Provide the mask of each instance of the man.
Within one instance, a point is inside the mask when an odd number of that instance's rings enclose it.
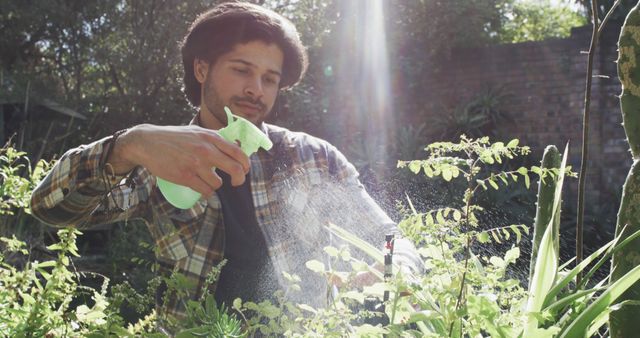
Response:
[[[323,226],[329,222],[370,231],[371,242],[380,243],[385,233],[395,229],[392,222],[367,194],[357,178],[357,172],[339,151],[325,141],[264,123],[280,91],[294,85],[302,78],[307,66],[307,55],[294,26],[282,16],[256,5],[235,2],[222,4],[202,14],[194,21],[182,43],[184,73],[184,89],[188,99],[199,110],[189,126],[138,125],[93,143],[70,150],[63,155],[51,172],[32,194],[32,208],[34,215],[49,224],[81,227],[136,218],[146,223],[157,246],[157,257],[164,272],[176,269],[197,285],[189,296],[198,297],[207,275],[224,257],[228,259],[216,288],[216,300],[229,303],[236,297],[257,301],[268,296],[281,285],[281,271],[300,272],[304,269],[304,261],[314,257],[330,237]],[[273,141],[273,148],[247,157],[236,144],[225,141],[215,132],[227,124],[224,106],[258,126]],[[189,187],[203,194],[202,199],[190,209],[182,210],[169,205],[156,186],[156,176]],[[161,306],[163,311],[179,318],[185,314],[182,305],[173,298]],[[416,262],[409,244],[398,248],[400,256]],[[318,293],[321,288],[316,284],[311,290]]]

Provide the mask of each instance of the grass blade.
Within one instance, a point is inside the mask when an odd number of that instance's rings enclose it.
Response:
[[[573,268],[565,277],[558,281],[550,291],[545,302],[549,302],[554,298],[574,279],[576,275],[590,264],[597,258],[608,250],[611,250],[605,254],[609,257],[614,253],[627,245],[632,241],[640,236],[640,229],[618,244],[615,243],[620,239],[620,235],[609,242],[583,260],[580,264]],[[591,274],[591,270],[590,272],[589,277]]]
[[[384,256],[383,252],[372,245],[346,230],[334,224],[330,223],[327,227],[329,231],[362,251],[373,259],[381,265],[384,265]]]
[[[637,266],[610,286],[573,321],[562,334],[560,338],[583,338],[587,332],[587,330],[598,317],[601,313],[606,312],[608,307],[623,293],[640,279],[640,266]]]

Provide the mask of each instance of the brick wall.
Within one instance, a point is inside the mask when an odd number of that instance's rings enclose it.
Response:
[[[510,96],[504,108],[515,118],[515,124],[506,126],[502,134],[507,138],[519,138],[523,143],[532,147],[534,158],[540,158],[545,146],[553,143],[562,151],[566,143],[570,142],[570,162],[575,172],[579,170],[582,139],[582,122],[587,56],[592,29],[586,26],[573,29],[570,38],[494,46],[478,49],[455,50],[438,73],[432,74],[425,94],[429,107],[425,111],[434,113],[443,102],[452,98],[465,100],[488,86],[503,86]],[[594,64],[594,75],[602,75],[610,78],[597,77],[593,79],[589,146],[590,154],[587,180],[587,194],[592,203],[608,203],[612,197],[620,195],[621,187],[632,161],[621,124],[622,120],[617,96],[620,92],[620,85],[616,76],[617,38],[620,27],[612,24],[603,33]],[[577,187],[577,179],[569,181],[568,198],[572,198]],[[429,120],[429,113],[422,117]]]

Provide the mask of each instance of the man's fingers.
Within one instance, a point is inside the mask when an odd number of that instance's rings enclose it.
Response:
[[[200,177],[195,175],[189,179],[186,185],[196,191],[200,193],[207,198],[212,195],[215,189],[218,189],[212,186],[207,182]],[[222,183],[220,181],[217,186],[219,188]],[[218,179],[219,181],[219,176]]]
[[[210,190],[208,194],[205,194],[207,198],[211,194],[216,190],[220,188],[222,184],[222,180],[215,172],[213,168],[202,167],[197,170],[197,176],[199,180],[206,184]]]
[[[223,153],[233,160],[241,165],[243,170],[245,174],[249,172],[250,166],[250,162],[249,158],[241,149],[238,145],[224,140],[221,136],[217,135],[210,135],[210,139],[213,144]],[[233,173],[228,173],[231,175]]]

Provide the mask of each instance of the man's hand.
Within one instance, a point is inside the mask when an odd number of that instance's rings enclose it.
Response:
[[[232,185],[237,186],[243,184],[250,167],[249,159],[238,146],[223,139],[216,131],[194,126],[160,126],[144,124],[132,128],[117,138],[113,151],[107,161],[113,168],[116,174],[124,174],[130,171],[136,166],[140,165],[149,170],[152,174],[172,182],[189,187],[207,197],[222,185],[222,180],[211,168],[218,168],[227,173],[231,176]]]

